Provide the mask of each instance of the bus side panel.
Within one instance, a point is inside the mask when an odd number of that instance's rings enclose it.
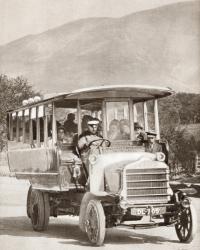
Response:
[[[9,167],[11,172],[19,172],[42,173],[51,171],[52,172],[57,172],[56,167],[56,155],[54,150],[49,148],[34,148],[32,149],[19,149],[8,151],[8,157]]]
[[[29,181],[32,186],[32,188],[36,189],[54,191],[61,191],[61,186],[60,188],[59,180],[60,178],[58,173],[16,173],[16,178],[18,179],[22,179],[29,180]]]

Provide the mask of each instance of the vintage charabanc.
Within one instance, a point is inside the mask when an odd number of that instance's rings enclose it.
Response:
[[[30,186],[27,197],[27,214],[30,219],[34,230],[39,231],[47,229],[50,216],[69,215],[79,216],[79,226],[82,231],[86,232],[91,243],[99,246],[103,244],[105,236],[106,228],[125,226],[131,229],[174,225],[178,237],[181,242],[191,242],[194,236],[196,228],[195,212],[190,200],[184,190],[174,190],[170,187],[169,178],[169,168],[166,162],[166,150],[157,152],[150,152],[146,150],[147,142],[139,140],[136,129],[136,124],[140,124],[139,126],[147,136],[147,141],[149,131],[154,131],[156,136],[156,143],[161,144],[158,111],[158,99],[171,95],[173,91],[167,88],[131,85],[120,85],[115,86],[103,86],[78,90],[67,93],[58,94],[43,100],[37,97],[24,100],[21,108],[8,111],[8,158],[10,170],[18,179],[26,179],[30,181]],[[87,129],[87,117],[98,120],[98,134],[99,138],[88,143],[84,163],[77,144],[81,134]],[[59,129],[63,133],[62,137],[59,133]]]

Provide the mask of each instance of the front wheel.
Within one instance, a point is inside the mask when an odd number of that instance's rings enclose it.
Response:
[[[32,190],[30,197],[30,215],[33,228],[36,231],[42,231],[46,230],[49,222],[50,212],[49,198],[48,194],[43,192],[39,190]]]
[[[182,209],[179,213],[177,222],[175,225],[176,232],[180,242],[189,243],[192,241],[195,235],[197,228],[197,219],[196,212],[193,206],[191,204],[190,207]]]
[[[105,236],[105,230],[106,232],[105,225],[105,216],[102,204],[101,203],[99,200],[90,200],[87,207],[86,214],[85,226],[85,230],[91,243],[95,245],[100,246],[103,244]]]

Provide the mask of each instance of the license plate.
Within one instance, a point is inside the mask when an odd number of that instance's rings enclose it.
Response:
[[[153,207],[151,208],[131,208],[131,215],[141,216],[153,214],[151,215],[157,215],[164,214],[166,211],[166,207]]]

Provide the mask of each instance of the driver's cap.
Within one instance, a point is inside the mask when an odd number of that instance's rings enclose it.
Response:
[[[155,138],[157,134],[153,131],[149,131],[147,132],[148,138]]]
[[[86,123],[89,125],[98,125],[99,123],[99,121],[97,120],[91,120]]]

